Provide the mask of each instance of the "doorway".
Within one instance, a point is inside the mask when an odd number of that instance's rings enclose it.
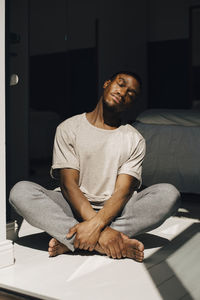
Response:
[[[7,39],[7,56],[6,60],[7,70],[6,116],[7,120],[7,200],[11,187],[20,180],[30,180],[38,183],[48,188],[55,188],[58,183],[52,180],[49,174],[52,158],[53,142],[56,126],[65,119],[77,114],[93,109],[97,101],[98,85],[98,71],[97,36],[93,47],[72,49],[67,37],[70,31],[70,24],[68,24],[68,0],[42,0],[21,0],[20,4],[13,0],[9,0],[6,5]],[[15,219],[15,214],[7,203],[7,221]],[[10,86],[10,78],[15,73],[19,79],[15,85]],[[98,33],[96,21],[94,32]],[[88,90],[88,81],[93,88]]]

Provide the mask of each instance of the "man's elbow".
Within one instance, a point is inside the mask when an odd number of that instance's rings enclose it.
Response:
[[[135,190],[136,189],[134,189],[131,187],[128,188],[124,187],[122,188],[116,189],[115,192],[122,200],[123,198],[123,201],[126,201],[130,199],[133,194]]]
[[[69,192],[73,190],[78,188],[78,184],[79,178],[78,174],[76,170],[66,169],[60,171],[60,183],[61,191]]]
[[[78,186],[76,182],[74,181],[75,182],[71,181],[73,182],[68,182],[64,181],[66,182],[61,181],[60,184],[61,191],[68,194],[72,192],[78,188]]]
[[[134,183],[127,187],[125,191],[124,192],[126,197],[129,198],[132,196],[135,191],[137,191],[137,188],[138,190],[140,184],[139,180],[136,179],[135,178]]]
[[[129,188],[127,192],[126,190],[125,196],[127,200],[131,198],[135,190],[136,189],[131,188],[130,189]]]

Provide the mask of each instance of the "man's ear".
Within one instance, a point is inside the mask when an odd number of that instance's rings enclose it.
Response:
[[[108,80],[104,82],[103,86],[104,90],[111,82],[111,80]]]

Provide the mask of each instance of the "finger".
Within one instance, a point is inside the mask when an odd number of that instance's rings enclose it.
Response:
[[[108,247],[101,245],[101,246],[103,250],[107,256],[111,257],[111,253],[109,247]]]
[[[95,247],[96,246],[88,246],[90,247],[86,250],[93,251],[94,251]]]
[[[80,249],[84,249],[85,251],[84,246],[85,248],[85,244],[81,243],[83,244],[80,243],[78,248]]]
[[[117,257],[116,254],[114,246],[111,244],[109,246],[109,250],[112,258],[116,258]]]
[[[73,226],[69,231],[66,236],[67,238],[71,238],[76,232],[77,231],[76,226]]]
[[[115,248],[116,258],[120,259],[122,256],[119,244],[118,240],[114,245],[113,243],[114,250]]]
[[[122,257],[127,257],[127,253],[126,248],[123,242],[123,240],[119,240],[119,245]]]
[[[76,237],[74,241],[74,246],[76,249],[79,248],[79,244],[80,244],[78,239]]]
[[[92,243],[88,245],[88,250],[90,251],[94,251],[97,245],[101,246],[98,244],[98,242],[95,243]]]
[[[87,245],[84,245],[83,249],[85,250],[89,250],[90,246],[86,244]]]

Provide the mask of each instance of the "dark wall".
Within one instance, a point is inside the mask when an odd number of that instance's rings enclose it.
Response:
[[[30,56],[30,108],[40,111],[50,111],[57,112],[61,118],[64,118],[93,109],[97,101],[97,96],[98,88],[97,84],[98,80],[97,67],[97,57],[96,48],[90,48],[86,49],[80,49],[68,51],[62,53],[58,53]]]
[[[173,40],[169,41],[149,42],[148,45],[148,73],[149,93],[148,108],[159,108],[182,109],[186,109],[191,107],[189,96],[189,39],[184,39],[182,40]]]

